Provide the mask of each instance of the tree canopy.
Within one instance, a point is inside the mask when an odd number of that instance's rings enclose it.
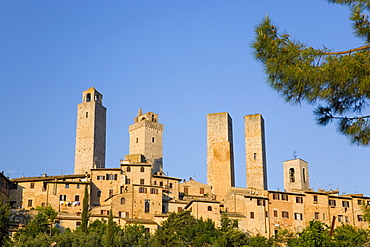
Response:
[[[335,120],[338,132],[348,137],[352,144],[366,146],[370,145],[370,115],[366,115],[366,108],[369,104],[370,92],[370,26],[368,13],[370,9],[370,0],[327,0],[327,2],[349,6],[351,12],[350,19],[353,23],[352,27],[355,35],[363,40],[363,46],[345,51],[334,52],[326,48],[314,48],[293,40],[289,34],[279,32],[278,27],[272,23],[271,19],[266,16],[262,22],[256,27],[254,40],[252,44],[256,60],[262,62],[270,86],[282,95],[285,100],[294,104],[305,102],[316,106],[314,112],[317,124],[324,126]]]

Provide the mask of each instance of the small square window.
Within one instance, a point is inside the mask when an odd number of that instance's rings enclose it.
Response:
[[[69,184],[65,184],[65,188],[69,188]]]
[[[253,219],[255,218],[255,216],[254,212],[250,212],[250,218]]]

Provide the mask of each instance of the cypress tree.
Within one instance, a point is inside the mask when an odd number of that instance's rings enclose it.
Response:
[[[89,200],[88,185],[86,185],[85,188],[83,202],[82,218],[81,229],[82,232],[87,232],[88,223],[89,219],[89,211],[88,213],[89,207]]]

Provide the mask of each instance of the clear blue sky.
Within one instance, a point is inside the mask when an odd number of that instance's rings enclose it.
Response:
[[[345,50],[362,45],[361,40],[353,37],[348,18],[349,12],[347,8],[330,4],[322,0],[299,1],[295,0],[231,1],[208,0],[176,1],[79,1],[75,0],[57,1],[12,1],[0,0],[0,74],[1,91],[0,124],[0,169],[12,178],[22,176],[38,176],[43,173],[56,175],[73,174],[76,114],[77,104],[81,102],[81,92],[93,86],[104,95],[103,103],[107,108],[107,167],[119,167],[119,160],[128,154],[128,128],[140,107],[146,112],[151,111],[159,114],[159,122],[165,124],[164,141],[164,170],[171,176],[182,178],[194,177],[201,182],[206,182],[206,113],[227,112],[233,117],[236,176],[236,186],[245,187],[245,168],[243,115],[261,113],[265,120],[267,150],[268,186],[270,190],[283,189],[283,177],[282,162],[293,158],[293,152],[309,163],[310,180],[312,189],[338,189],[346,193],[363,193],[370,196],[369,179],[369,148],[351,146],[346,138],[336,133],[335,126],[319,127],[315,125],[311,106],[292,106],[283,102],[279,95],[267,86],[262,66],[254,60],[250,44],[254,36],[254,27],[268,14],[281,29],[288,32],[302,42],[317,47],[325,46],[334,50]]]

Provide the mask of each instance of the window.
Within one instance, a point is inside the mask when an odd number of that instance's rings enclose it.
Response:
[[[77,184],[76,187],[78,189],[80,189],[80,184]]]
[[[113,189],[110,189],[108,190],[109,196],[110,197],[114,196],[113,195]]]
[[[75,195],[75,201],[80,201],[80,196],[79,195]]]
[[[138,143],[138,138],[136,138],[136,143]]]
[[[210,206],[208,206],[207,209],[208,211],[212,211],[212,207]]]
[[[318,203],[318,197],[319,196],[315,195],[313,197],[313,203],[316,204]]]
[[[276,210],[273,211],[273,216],[276,217],[278,217],[278,211]]]
[[[33,204],[32,199],[31,199],[29,200],[28,201],[28,205],[27,203],[28,207],[32,207],[32,202]]]
[[[315,212],[314,214],[314,218],[315,220],[319,220],[319,212]]]
[[[177,212],[181,212],[182,211],[182,207],[178,207],[177,210]]]
[[[303,197],[296,197],[296,203],[303,203]]]
[[[263,202],[266,202],[262,199],[257,199],[257,206],[263,206],[266,204]]]
[[[150,200],[145,200],[144,208],[144,212],[147,213],[151,212],[150,211]]]
[[[106,180],[117,180],[117,174],[106,174]]]
[[[289,218],[289,212],[285,211],[282,211],[282,218]]]
[[[68,189],[69,188],[69,184],[65,184],[65,188]]]
[[[150,194],[158,194],[158,189],[155,188],[151,188],[150,190]]]
[[[294,183],[295,181],[295,173],[294,168],[290,168],[289,171],[289,173],[290,183]]]
[[[281,197],[282,200],[284,200],[288,201],[288,195],[286,194],[282,194]]]
[[[105,176],[101,175],[98,175],[97,178],[97,180],[105,180]]]
[[[155,139],[156,138],[152,137],[152,141],[154,144]]]
[[[101,197],[101,191],[99,189],[97,192],[97,197]]]
[[[81,223],[82,222],[77,221],[76,224],[76,228],[80,227]]]
[[[326,215],[327,214],[323,213],[323,220],[326,220]]]
[[[204,188],[200,188],[200,194],[204,194]]]
[[[31,189],[34,188],[34,182],[32,182],[31,184],[30,182],[30,187]]]
[[[173,184],[171,183],[169,183],[169,188],[173,188]]]
[[[144,179],[140,179],[140,184],[143,185],[144,185]]]
[[[255,152],[253,155],[255,161],[257,157],[256,158],[257,154]]]
[[[157,181],[154,181],[154,185],[157,185]]]
[[[131,167],[129,165],[126,169],[127,172],[131,172]]]
[[[329,199],[329,206],[334,207],[336,206],[336,201],[334,200]]]
[[[305,168],[303,168],[302,171],[303,183],[306,183],[306,175]]]
[[[147,188],[141,187],[139,187],[139,193],[147,193]]]
[[[302,213],[294,213],[294,219],[297,220],[302,220],[303,218],[303,217]]]
[[[362,222],[363,220],[363,215],[357,215],[357,217],[358,221]]]
[[[364,205],[364,201],[362,200],[358,200],[357,203],[358,201],[358,205]]]
[[[254,212],[250,212],[250,218],[253,219],[255,218]]]
[[[338,222],[343,222],[343,215],[338,215]]]
[[[101,210],[101,215],[109,215],[109,210]]]
[[[66,201],[67,199],[66,200],[66,195],[60,195],[59,201]]]
[[[163,186],[163,182],[161,180],[160,185],[161,186]]]
[[[144,172],[145,170],[146,169],[142,166],[141,165],[140,172]]]
[[[88,118],[88,112],[86,112],[86,118]]]
[[[188,187],[184,187],[184,193],[187,194],[188,194]]]
[[[123,196],[120,200],[120,204],[123,205],[125,204],[125,198]]]
[[[346,208],[349,208],[350,206],[350,205],[349,201],[342,201],[342,206]]]
[[[273,193],[273,199],[275,200],[279,200],[280,198],[279,194],[275,193]]]
[[[349,217],[347,216],[345,216],[345,222],[348,223],[349,221]]]
[[[127,178],[126,177],[125,184],[130,184],[130,180],[131,179]]]
[[[86,102],[90,102],[91,100],[91,95],[89,92],[86,97]]]

